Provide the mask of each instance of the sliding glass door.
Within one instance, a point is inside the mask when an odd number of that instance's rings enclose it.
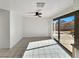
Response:
[[[59,42],[61,46],[63,46],[68,52],[69,50],[69,54],[73,53],[71,54],[73,54],[76,52],[73,52],[73,48],[77,48],[78,50],[79,46],[79,10],[75,11],[71,13],[58,17],[53,19],[53,36],[56,40],[57,41]]]
[[[67,16],[69,17],[65,17],[58,19],[54,20],[53,23],[53,34],[54,38],[66,48],[71,52],[72,52],[72,45],[70,44],[74,44],[74,33],[75,29],[74,31],[75,27],[75,16]]]
[[[72,52],[72,45],[70,44],[74,44],[74,25],[75,27],[74,23],[75,25],[74,19],[75,21],[75,16],[67,16],[69,17],[61,18],[60,21],[60,28],[59,26],[60,30],[60,43],[65,47],[71,52]]]

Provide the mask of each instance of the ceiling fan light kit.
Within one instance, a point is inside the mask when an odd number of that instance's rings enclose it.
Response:
[[[44,7],[45,5],[45,3],[43,2],[37,2],[36,5],[37,3],[37,7]]]

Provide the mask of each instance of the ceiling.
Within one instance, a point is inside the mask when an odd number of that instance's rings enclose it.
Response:
[[[10,6],[11,10],[15,11],[20,14],[27,17],[31,17],[30,16],[28,13],[28,12],[32,12],[38,10],[39,9],[36,5],[37,2],[44,2],[45,4],[45,5],[42,9],[41,7],[41,11],[43,15],[41,16],[46,17],[52,16],[58,12],[60,12],[60,11],[68,8],[73,5],[73,0],[11,0],[10,2]]]

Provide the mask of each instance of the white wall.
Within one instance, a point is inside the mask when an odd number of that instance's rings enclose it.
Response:
[[[8,11],[0,9],[0,48],[9,48],[10,46],[10,28],[9,19],[10,21],[9,12]]]
[[[10,10],[10,0],[0,0],[0,9],[3,9]]]
[[[22,39],[23,35],[23,17],[19,15],[15,12],[11,11],[10,14],[10,47],[13,47],[17,42],[18,44],[18,40],[19,41]]]
[[[36,17],[38,18],[34,17],[36,18],[31,17],[33,18],[27,17],[24,19],[24,37],[30,37],[43,36],[49,36],[49,25],[48,24],[49,18],[40,18]]]

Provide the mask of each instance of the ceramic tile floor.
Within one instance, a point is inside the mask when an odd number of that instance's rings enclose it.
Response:
[[[24,54],[23,58],[71,58],[70,55],[69,55],[56,43],[53,39],[49,39],[49,40],[38,41],[34,42],[30,42]]]

